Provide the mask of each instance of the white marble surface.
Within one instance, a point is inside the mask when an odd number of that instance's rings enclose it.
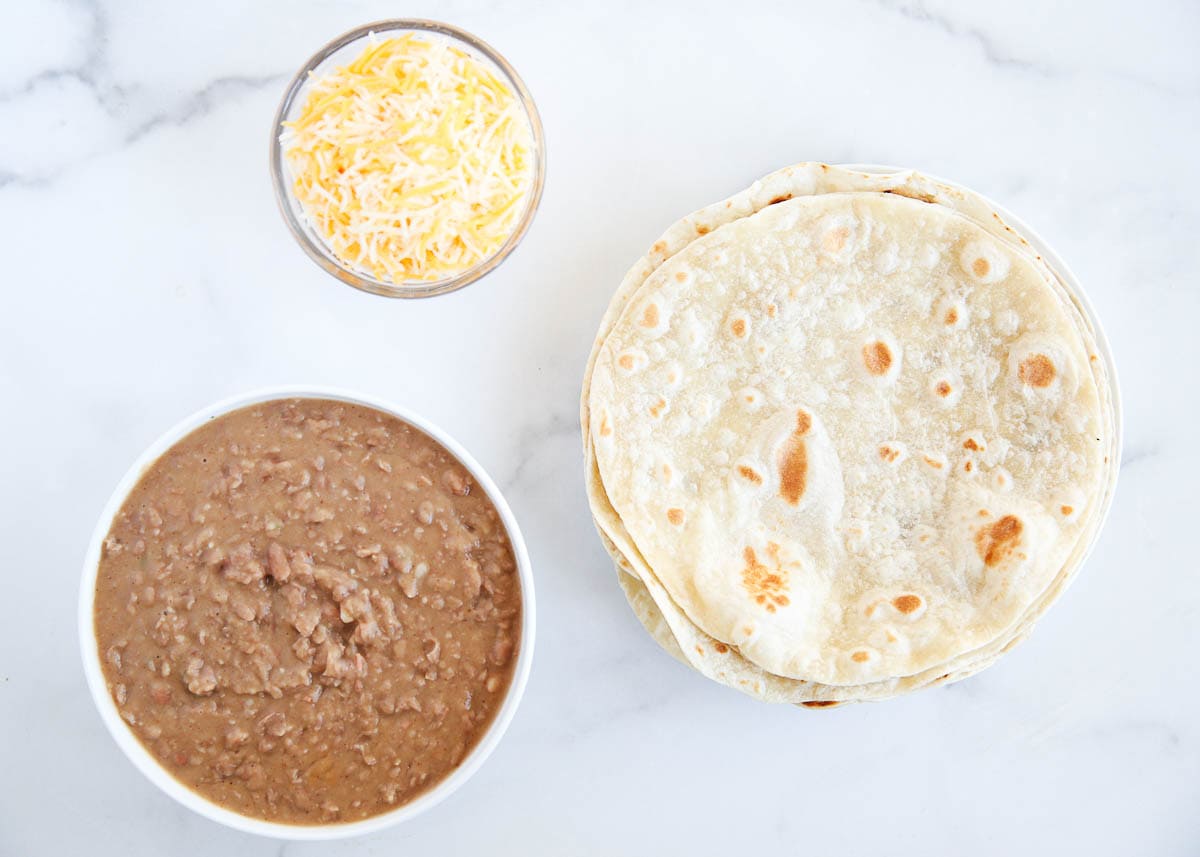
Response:
[[[0,35],[0,214],[7,305],[0,317],[3,572],[0,598],[0,855],[227,855],[734,853],[1195,855],[1200,852],[1200,696],[1195,679],[1200,593],[1196,544],[1200,232],[1200,6],[1190,0],[1100,4],[900,2],[721,4],[409,2],[55,2],[6,3]],[[991,670],[957,686],[887,703],[814,713],[758,704],[688,673],[654,646],[628,611],[586,514],[576,422],[577,387],[597,318],[625,269],[675,217],[736,190],[766,171],[800,159],[907,164],[966,183],[1008,205],[1058,247],[1085,283],[1111,337],[1125,387],[1127,455],[1112,518],[1081,578],[1029,641]],[[473,783],[422,820],[374,837],[344,843],[287,845],[233,833],[182,810],[140,777],[107,737],[83,686],[74,625],[78,570],[94,520],[114,483],[143,446],[180,417],[226,394],[281,381],[352,386],[409,404],[456,434],[499,479],[526,531],[540,591],[539,647],[527,698],[505,742]],[[543,208],[524,244],[501,270],[465,292],[420,303],[390,302],[343,288],[301,255],[273,207],[266,163],[270,118],[287,76],[323,41],[356,24],[400,13],[440,18],[474,30],[510,56],[536,96],[546,125],[550,163]]]

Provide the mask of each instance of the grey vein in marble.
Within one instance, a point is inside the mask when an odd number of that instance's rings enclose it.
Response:
[[[1148,442],[1129,445],[1124,450],[1121,462],[1122,471],[1135,465],[1159,456],[1161,451],[1160,444],[1156,442]]]
[[[931,10],[924,3],[907,0],[867,0],[872,4],[897,13],[908,20],[934,28],[956,39],[968,39],[976,45],[987,63],[999,68],[1016,70],[1047,78],[1061,79],[1082,71],[1088,71],[1135,86],[1151,90],[1166,97],[1188,99],[1200,98],[1200,89],[1174,86],[1155,79],[1110,68],[1074,69],[1040,60],[1024,58],[1002,49],[995,39],[983,29],[967,26],[944,13]]]
[[[180,128],[209,115],[233,97],[281,83],[287,76],[283,73],[258,76],[229,76],[213,79],[197,90],[186,93],[178,103],[167,110],[153,114],[127,131],[116,146],[89,151],[80,157],[67,160],[48,170],[26,171],[7,169],[0,163],[0,191],[11,185],[43,188],[53,184],[66,172],[108,152],[134,144],[159,128],[167,127]],[[121,90],[113,85],[104,95],[98,86],[91,84],[99,103],[105,104]],[[43,76],[43,80],[48,81],[68,78],[85,79],[74,72],[53,72]]]
[[[500,480],[501,489],[507,493],[515,490],[520,484],[525,475],[527,469],[538,456],[544,452],[545,447],[550,441],[561,439],[569,435],[579,437],[580,429],[577,416],[565,417],[560,414],[552,414],[540,423],[532,425],[526,424],[520,430],[516,444],[515,456],[516,463],[506,478]]]
[[[232,98],[281,84],[289,76],[285,71],[263,75],[225,75],[212,78],[197,88],[182,93],[174,104],[154,112],[120,132],[114,145],[92,149],[80,155],[39,169],[25,170],[0,163],[0,191],[11,186],[44,188],[56,182],[64,173],[108,152],[132,145],[158,129],[166,127],[180,128],[209,115]],[[47,88],[73,81],[83,86],[113,123],[121,124],[127,121],[130,95],[135,89],[111,79],[107,58],[109,21],[101,4],[94,1],[71,4],[87,13],[88,20],[87,51],[76,65],[43,68],[13,87],[0,91],[0,106],[22,99],[46,96]]]

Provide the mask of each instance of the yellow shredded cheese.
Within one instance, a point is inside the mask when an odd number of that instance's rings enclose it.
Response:
[[[410,34],[371,42],[351,64],[310,80],[310,90],[298,118],[286,123],[281,139],[293,182],[293,190],[304,211],[333,254],[348,265],[394,283],[437,280],[463,272],[493,255],[513,232],[532,183],[532,133],[524,109],[510,87],[485,64],[447,41]]]

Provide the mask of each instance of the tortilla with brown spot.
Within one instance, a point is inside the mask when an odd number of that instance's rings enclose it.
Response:
[[[881,376],[887,373],[893,363],[893,357],[887,344],[878,340],[863,347],[862,354],[864,364],[868,372],[874,376]]]
[[[732,445],[722,446],[712,442],[716,434],[709,435],[706,420],[715,425],[726,425],[730,419],[750,421],[753,426],[762,426],[779,412],[772,406],[786,399],[786,394],[755,381],[750,382],[761,387],[768,396],[768,404],[754,411],[740,406],[734,411],[724,407],[719,397],[698,408],[690,401],[693,391],[699,392],[704,386],[708,366],[723,366],[728,364],[719,347],[712,338],[705,340],[702,335],[699,340],[704,344],[690,352],[696,357],[689,357],[684,361],[685,377],[681,387],[677,390],[672,388],[672,408],[682,417],[687,417],[679,425],[679,430],[687,432],[694,440],[688,439],[698,449],[703,442],[709,450],[722,451],[728,456],[723,465],[711,463],[697,468],[695,459],[691,457],[690,446],[675,446],[676,441],[673,437],[668,445],[668,439],[660,434],[651,436],[655,451],[646,454],[653,459],[665,453],[680,470],[679,481],[673,484],[688,484],[693,497],[705,506],[705,474],[716,476],[729,473],[729,463],[745,458],[746,462],[757,461],[774,461],[776,466],[769,476],[774,487],[778,476],[778,467],[784,457],[781,452],[787,449],[791,433],[790,429],[784,434],[763,435],[768,446],[759,445],[753,448],[739,446],[739,437],[749,444],[755,436],[755,429],[733,430],[730,436],[733,440]],[[672,257],[681,254],[678,262],[691,268],[709,268],[703,276],[691,278],[685,292],[667,292],[662,295],[669,305],[672,317],[681,329],[703,330],[703,323],[712,316],[704,314],[710,310],[703,304],[692,300],[691,295],[697,290],[707,289],[707,282],[719,282],[725,292],[712,308],[720,313],[716,319],[717,325],[706,328],[710,331],[718,330],[721,322],[732,305],[765,307],[773,298],[768,292],[756,292],[751,300],[745,292],[738,291],[737,279],[720,279],[714,266],[738,264],[739,252],[724,252],[725,248],[739,248],[741,240],[736,233],[730,231],[730,225],[740,227],[743,223],[776,211],[791,218],[806,217],[808,204],[820,197],[810,198],[802,196],[785,206],[776,205],[768,209],[749,209],[758,212],[749,217],[745,215],[746,207],[720,205],[722,210],[730,212],[724,221],[706,215],[705,222],[713,223],[715,232],[721,233],[696,242],[694,249],[688,249],[688,243],[671,245],[671,240],[667,241],[670,251],[665,262],[661,263],[658,270],[651,269],[650,276],[641,275],[638,297],[633,300],[642,300],[656,295],[657,276],[668,277],[673,281]],[[954,369],[947,376],[947,384],[956,383],[953,379],[960,374],[962,379],[968,382],[968,388],[961,391],[952,389],[955,399],[954,421],[958,425],[990,425],[989,421],[978,416],[978,402],[990,397],[993,401],[1008,395],[1008,391],[989,380],[976,387],[977,379],[983,377],[974,370],[974,362],[983,358],[984,350],[976,345],[976,332],[986,330],[990,333],[991,328],[985,321],[990,318],[996,318],[1000,310],[996,302],[1005,296],[1020,291],[1023,299],[1041,300],[1040,286],[1030,277],[1030,267],[1025,257],[1015,253],[1010,245],[993,242],[994,246],[986,252],[988,261],[995,258],[996,254],[1007,254],[1008,258],[1003,260],[1004,264],[994,268],[989,261],[988,277],[981,278],[984,282],[972,283],[970,320],[966,322],[960,314],[954,337],[946,337],[943,333],[938,334],[938,348],[950,349],[941,362],[933,364],[934,371],[939,365]],[[809,345],[813,348],[825,341],[822,337],[836,332],[830,325],[809,327],[805,326],[818,320],[805,317],[806,300],[788,305],[782,319],[767,324],[756,324],[751,334],[753,349],[744,349],[744,354],[738,355],[737,359],[765,361],[764,366],[779,365],[779,360],[783,355],[792,354],[796,362],[792,364],[790,376],[768,369],[757,370],[752,367],[744,368],[742,378],[749,378],[758,370],[764,378],[787,377],[793,379],[788,382],[790,389],[798,389],[797,383],[801,384],[825,365],[838,367],[838,359],[831,359],[827,356],[819,358],[814,357],[804,358],[794,352],[802,352]],[[795,513],[806,516],[802,525],[806,530],[827,519],[837,522],[841,513],[840,507],[823,503],[813,504],[809,502],[810,496],[819,497],[823,488],[814,488],[812,481],[816,472],[823,480],[831,473],[840,479],[848,461],[853,459],[846,450],[853,448],[845,445],[843,433],[848,425],[853,426],[854,422],[844,422],[839,414],[836,419],[829,413],[830,403],[826,400],[822,400],[821,406],[816,409],[821,420],[827,424],[830,440],[836,449],[837,456],[842,459],[840,466],[835,466],[828,473],[824,466],[826,457],[824,453],[819,454],[815,463],[811,441],[806,443],[806,484],[802,497],[804,501],[793,506],[780,490],[749,492],[743,489],[737,502],[747,504],[747,513],[754,509],[761,509],[764,516],[758,519],[764,522],[773,521],[789,514],[788,509],[796,509]],[[701,625],[711,624],[716,615],[709,609],[717,605],[711,593],[707,596],[709,602],[705,610],[697,610],[679,587],[679,581],[674,577],[671,562],[662,562],[662,555],[646,540],[637,514],[631,513],[627,504],[628,495],[623,495],[620,477],[614,477],[614,472],[607,469],[604,458],[610,451],[598,450],[600,461],[597,469],[598,479],[595,485],[605,485],[605,492],[611,499],[617,513],[605,526],[627,531],[637,546],[635,554],[647,560],[646,570],[653,569],[653,573],[664,575],[671,596],[682,598],[688,621],[699,621]],[[737,624],[733,629],[732,637],[723,637],[719,632],[716,638],[728,645],[736,641],[736,645],[730,645],[730,654],[736,654],[749,659],[749,663],[762,663],[767,660],[778,666],[783,663],[767,651],[774,636],[771,624],[785,614],[790,614],[797,609],[797,604],[807,603],[802,600],[798,602],[796,592],[789,591],[790,604],[787,610],[781,610],[749,625]],[[931,317],[927,309],[936,301],[925,302],[922,314],[915,314],[911,317],[930,326],[928,333],[915,332],[892,318],[871,318],[867,320],[869,327],[888,331],[889,342],[882,343],[886,348],[892,340],[903,344],[905,366],[928,366],[922,358],[923,338],[932,336],[933,327],[940,327],[939,322],[944,321],[943,317]],[[1037,564],[1037,574],[1044,574],[1043,569],[1056,567],[1052,554],[1060,556],[1063,550],[1070,550],[1070,537],[1084,528],[1084,520],[1068,522],[1065,526],[1067,534],[1051,544],[1044,541],[1023,542],[1013,557],[1023,552],[1029,556],[1028,564]],[[905,413],[900,405],[891,403],[893,398],[907,395],[906,390],[910,389],[915,381],[918,390],[927,396],[929,388],[919,375],[910,380],[906,374],[901,376],[899,381],[886,387],[878,386],[872,395],[878,395],[880,406],[901,417],[901,424],[894,429],[887,431],[885,435],[910,440],[905,432],[902,420]],[[904,658],[911,660],[917,657],[919,663],[930,657],[928,652],[909,652],[907,637],[909,625],[903,625],[898,636],[896,653],[881,650],[877,665],[873,661],[860,665],[865,669],[872,670],[866,674],[871,682],[870,676],[882,676],[895,669],[901,669],[896,664]],[[1088,384],[1091,378],[1086,367],[1078,367],[1080,382],[1079,387],[1063,388],[1063,393],[1055,392],[1054,408],[1074,408],[1086,412],[1088,396],[1095,397],[1095,387]],[[1008,599],[1002,610],[996,611],[994,617],[980,612],[982,621],[977,629],[973,628],[965,635],[986,641],[989,623],[1010,622],[1005,616],[1011,615],[1015,618],[1026,596],[1022,591],[1011,591],[1003,596]],[[934,488],[938,492],[946,491],[951,497],[960,490],[958,486],[963,477],[963,469],[947,476],[941,475],[936,483],[932,482],[930,474],[937,471],[933,464],[923,465],[919,468],[900,469],[896,472],[902,481],[923,478],[930,485],[945,485],[947,488]],[[1052,478],[1053,474],[1034,474],[1032,481],[1028,473],[1018,472],[1020,468],[1014,469],[1009,461],[1004,461],[1004,467],[1014,470],[1014,478],[1022,493],[1009,495],[1012,502],[1006,501],[1006,509],[1038,495],[1043,489],[1038,486],[1046,484]],[[922,435],[918,448],[926,449],[925,458],[940,464],[944,459],[943,453],[954,448],[955,440],[952,436],[941,441],[937,436],[929,437]],[[934,553],[941,549],[945,537],[939,537],[937,530],[941,520],[935,517],[933,521],[933,537],[925,530],[919,531],[920,541],[914,535],[914,543],[926,545],[922,550]],[[1018,307],[1018,314],[1023,323],[1028,319],[1038,318],[1044,327],[1053,327],[1052,313],[1043,312],[1048,302],[1044,302],[1036,311],[1026,304]],[[874,252],[869,243],[864,246],[863,242],[870,242],[874,228],[853,228],[855,255]],[[934,593],[930,593],[923,611],[919,611],[920,618],[913,621],[926,624],[934,622],[942,609]],[[1012,445],[1020,446],[1025,441],[1021,430],[1009,427],[998,430],[997,437],[1006,441],[1001,454]],[[839,225],[844,225],[844,220],[815,221],[814,240],[820,242],[823,236]],[[816,554],[807,561],[816,563],[818,568],[823,567],[826,561],[819,539],[815,542],[805,539],[804,546],[815,545]],[[786,299],[787,292],[795,290],[799,294],[812,294],[812,285],[796,284],[793,278],[784,289],[782,296]],[[737,474],[736,465],[734,471],[737,477],[731,481],[726,475],[723,482],[712,483],[722,486],[721,490],[733,490],[738,482],[745,483],[747,478],[742,474]],[[855,197],[855,205],[860,205],[859,200],[865,201],[866,205],[856,211],[869,209],[873,212],[878,200],[869,194],[858,195],[848,194]],[[1072,486],[1089,499],[1086,471],[1071,481]],[[1060,328],[1054,328],[1055,335],[1064,342],[1065,353],[1070,353],[1075,344]],[[864,415],[868,421],[873,418],[869,410],[863,412],[861,398],[854,400],[860,412],[854,414],[854,420],[862,422]],[[633,442],[633,435],[626,435],[627,427],[622,419],[618,424],[622,445]],[[859,363],[858,370],[873,378],[864,355],[857,361],[851,361],[850,365]],[[868,443],[857,447],[859,454],[869,451],[874,457],[878,453],[877,444]],[[676,338],[673,331],[668,331],[661,341],[668,350],[675,347],[671,344]],[[599,372],[602,365],[598,362],[590,388],[594,394],[599,388]],[[1005,266],[1009,266],[1002,280],[992,283],[985,280],[994,279],[993,271]],[[984,476],[993,465],[989,456],[980,455],[979,466],[984,469]],[[839,262],[833,261],[823,269],[832,277],[838,276]],[[927,206],[933,217],[940,218],[943,204],[940,200],[936,205]],[[978,479],[973,490],[985,490],[993,483],[986,479]],[[1065,412],[1063,417],[1054,416],[1049,425],[1053,430],[1066,421]],[[1085,451],[1080,460],[1088,467],[1101,456],[1089,456]],[[610,402],[623,400],[636,401],[625,392],[616,397],[605,399]],[[762,550],[758,549],[755,554],[760,564],[770,567]],[[957,248],[965,239],[952,237],[948,239],[953,247]],[[889,353],[894,362],[882,370],[886,373],[894,367],[896,355],[889,347]],[[755,258],[772,259],[768,251],[759,250]],[[759,272],[760,282],[770,283],[769,273]],[[746,381],[742,380],[732,386],[731,393],[736,393]],[[935,296],[952,293],[951,289],[942,286]],[[909,270],[903,256],[898,271]],[[715,394],[712,389],[704,389],[703,395],[711,398]],[[680,563],[693,562],[693,557],[680,557]],[[845,351],[837,351],[836,341],[832,355],[846,355]],[[720,245],[704,244],[703,241],[718,240]],[[652,380],[652,373],[641,373],[647,381]],[[764,195],[759,205],[766,203],[771,197]],[[843,210],[838,213],[837,218],[845,218],[847,213]],[[905,198],[895,194],[894,198],[902,204]],[[903,615],[893,603],[896,612],[889,615],[898,616]],[[900,240],[901,254],[905,252],[904,240]],[[850,661],[848,653],[859,650],[851,648],[846,654],[846,662]],[[642,444],[643,435],[635,431],[639,438],[637,443]],[[713,246],[721,247],[721,253],[714,252]],[[870,426],[863,425],[861,431],[866,432]],[[695,519],[689,515],[689,528]],[[956,658],[955,654],[950,654],[946,661]],[[890,640],[886,633],[879,640]],[[742,632],[751,636],[741,640]],[[864,347],[861,342],[856,343],[859,350]],[[799,336],[791,336],[795,331],[801,331]],[[1055,413],[1044,409],[1041,413],[1050,414]],[[1016,367],[1012,367],[1013,376],[1017,375]],[[952,229],[959,229],[960,225],[956,222]],[[837,170],[821,172],[837,174]],[[909,353],[911,348],[913,356],[911,364]],[[1103,431],[1098,431],[1098,436],[1104,437]],[[792,572],[793,585],[797,578]],[[918,266],[912,265],[911,270],[916,271]],[[846,300],[852,300],[854,296],[846,296]],[[967,543],[971,544],[971,537],[967,536]],[[629,386],[622,380],[620,386]],[[1075,439],[1069,439],[1067,443],[1074,443]],[[764,609],[761,605],[756,605],[760,611]],[[845,243],[849,244],[849,232]],[[1003,350],[999,356],[1003,362]],[[609,330],[615,331],[619,324]],[[1082,362],[1087,364],[1086,355]],[[879,283],[873,285],[878,290]],[[929,661],[931,666],[937,661]],[[944,671],[936,675],[948,674]],[[952,231],[951,235],[961,234]],[[641,401],[654,401],[650,398]],[[803,193],[812,193],[809,189]],[[832,198],[838,194],[829,194]],[[1003,341],[999,347],[1005,347]],[[855,425],[855,431],[861,430]],[[672,355],[679,353],[672,350]],[[1059,358],[1056,350],[1055,359]],[[935,285],[930,284],[931,291]],[[1058,466],[1053,464],[1051,470]],[[957,445],[961,446],[961,438]],[[899,485],[895,490],[901,490]],[[881,436],[878,432],[875,437]]]
[[[1020,362],[1018,372],[1020,380],[1027,385],[1037,388],[1046,388],[1052,384],[1057,374],[1053,363],[1045,354],[1035,354]]]

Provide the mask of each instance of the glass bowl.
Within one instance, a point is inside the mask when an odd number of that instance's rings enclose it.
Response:
[[[395,19],[366,24],[335,38],[305,62],[289,84],[274,117],[270,153],[270,170],[276,199],[287,226],[306,254],[324,270],[346,284],[367,292],[388,297],[411,298],[429,297],[457,290],[479,279],[497,267],[521,241],[534,217],[543,191],[545,168],[545,149],[543,128],[532,97],[512,66],[495,49],[469,33],[447,24],[423,19]],[[418,32],[448,41],[487,65],[508,83],[524,110],[531,132],[532,179],[522,212],[517,219],[512,232],[497,251],[474,266],[450,277],[432,281],[416,280],[400,284],[380,279],[337,258],[311,224],[291,188],[291,177],[280,138],[283,122],[294,119],[303,107],[310,78],[351,62],[358,56],[371,34],[385,37],[407,32]]]

